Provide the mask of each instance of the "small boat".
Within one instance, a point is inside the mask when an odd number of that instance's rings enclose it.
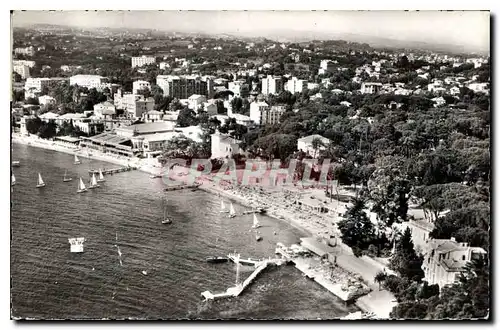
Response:
[[[74,164],[77,165],[81,164],[81,162],[76,154],[75,155],[74,160]]]
[[[40,173],[38,173],[38,181],[36,187],[39,188],[45,187],[45,184]]]
[[[105,180],[103,173],[101,169],[99,169],[99,179],[98,177],[97,182],[104,182]]]
[[[259,235],[256,235],[255,239],[257,240],[255,241],[261,241],[262,239],[263,238]]]
[[[70,252],[75,253],[82,253],[84,249],[83,246],[84,241],[85,243],[85,239],[84,237],[80,237],[78,238],[69,238],[68,240],[70,244]]]
[[[212,256],[211,257],[207,257],[206,260],[209,263],[223,263],[228,261],[228,258],[224,257],[220,257]]]
[[[20,165],[20,161],[12,161],[12,166],[15,167],[19,167]]]
[[[277,232],[275,231],[272,233],[275,235],[277,235]]]
[[[79,181],[77,193],[80,193],[88,191],[88,190],[85,185],[81,177],[80,176],[80,180]]]
[[[72,181],[72,178],[71,177],[67,177],[67,170],[66,170],[63,178],[63,182],[67,182]]]
[[[223,213],[228,213],[228,210],[227,210],[225,205],[222,199],[221,201],[221,208],[220,212]]]
[[[230,209],[228,217],[230,218],[234,218],[236,215],[236,213],[232,203],[230,205]]]
[[[146,276],[148,274],[147,271],[143,270],[142,273],[142,274]]]
[[[100,185],[98,185],[97,180],[94,172],[92,175],[92,176],[89,187],[89,189],[92,189],[100,187]]]
[[[155,175],[151,175],[150,177],[151,179],[162,178],[162,175],[161,174],[157,174]]]
[[[253,219],[253,223],[252,228],[255,229],[261,227],[261,226],[257,218],[255,213],[254,212]]]
[[[172,222],[172,220],[168,217],[167,212],[166,204],[166,200],[163,200],[163,219],[161,223],[164,224],[171,224]]]
[[[11,186],[14,186],[16,183],[16,179],[14,174],[12,174],[11,179]]]

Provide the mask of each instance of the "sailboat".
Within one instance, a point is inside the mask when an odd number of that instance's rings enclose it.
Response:
[[[163,200],[163,217],[162,224],[171,224],[172,222],[172,221],[167,215],[167,211],[165,200]]]
[[[99,179],[98,177],[97,182],[103,182],[105,181],[104,176],[101,169],[99,169]]]
[[[236,216],[236,213],[232,203],[231,202],[230,207],[229,216],[227,217],[232,218]]]
[[[38,181],[36,187],[39,188],[45,187],[45,184],[40,173],[38,173]]]
[[[72,181],[72,178],[71,177],[67,177],[67,170],[66,170],[63,178],[63,182],[67,182]]]
[[[260,233],[257,233],[255,238],[257,242],[258,241],[261,241],[262,239],[262,237],[258,234]]]
[[[228,213],[228,210],[227,210],[225,205],[222,199],[221,201],[221,208],[220,212],[223,213]]]
[[[12,174],[11,179],[11,186],[14,186],[16,183],[16,179],[14,174]]]
[[[85,191],[87,191],[87,189],[81,177],[80,176],[78,187],[77,193],[87,192]]]
[[[257,228],[261,227],[261,226],[259,222],[255,213],[253,215],[253,223],[252,228],[256,229]]]
[[[101,186],[99,184],[98,186],[96,175],[95,177],[95,173],[93,173],[92,176],[92,178],[90,182],[89,189],[91,189],[96,188]]]
[[[76,154],[75,155],[74,160],[74,164],[77,165],[81,164],[81,162]]]

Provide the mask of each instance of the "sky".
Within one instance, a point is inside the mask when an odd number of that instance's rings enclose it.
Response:
[[[460,45],[479,51],[488,51],[490,42],[490,13],[485,11],[337,11],[51,11],[15,11],[12,16],[13,26],[25,26],[38,23],[87,27],[110,27],[145,28],[181,32],[200,32],[218,34],[224,33],[248,36],[261,36],[270,37],[277,34],[285,36],[300,32],[307,32],[313,34],[348,34],[433,43]]]

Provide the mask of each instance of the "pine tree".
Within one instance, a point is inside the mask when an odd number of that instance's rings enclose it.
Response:
[[[396,245],[395,253],[390,260],[390,264],[392,269],[396,271],[403,277],[413,281],[420,281],[424,277],[424,273],[422,269],[422,257],[416,254],[412,240],[411,235],[411,231],[408,227],[401,238]]]
[[[350,247],[363,250],[367,248],[376,237],[375,236],[374,228],[365,211],[365,204],[361,199],[357,199],[352,206],[347,211],[344,216],[344,219],[338,223],[338,227],[341,232],[341,238],[344,243]]]

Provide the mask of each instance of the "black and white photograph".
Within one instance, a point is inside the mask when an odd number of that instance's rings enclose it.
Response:
[[[491,320],[491,150],[491,69],[490,46],[492,18],[489,10],[452,11],[356,10],[289,11],[281,10],[148,10],[11,10],[9,93],[10,99],[10,320]]]

